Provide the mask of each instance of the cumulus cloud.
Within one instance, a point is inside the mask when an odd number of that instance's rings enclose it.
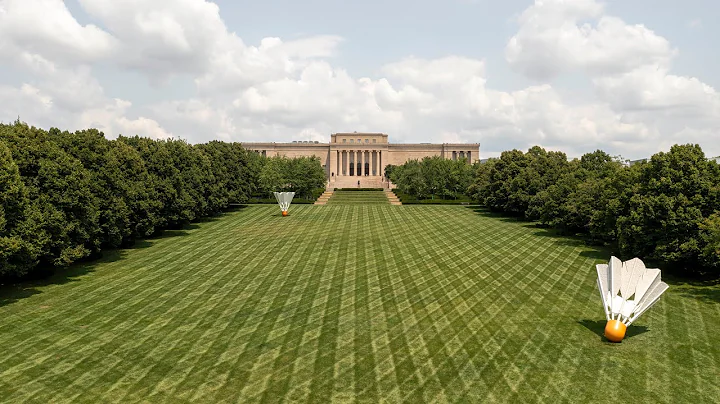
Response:
[[[80,25],[66,7],[62,0],[0,0],[0,61],[13,62],[12,55],[19,54],[24,58],[50,59],[71,64],[97,61],[112,54],[119,44],[111,35],[94,25]]]
[[[594,75],[599,75],[620,73],[650,64],[665,66],[676,52],[665,38],[657,35],[651,30],[642,25],[630,25],[618,18],[604,15],[602,5],[594,0],[567,1],[563,0],[536,0],[534,5],[525,10],[519,19],[520,29],[509,41],[506,48],[506,58],[511,65],[530,77],[543,80],[553,78],[568,70],[580,69]],[[592,19],[597,21],[595,25],[587,22],[579,24],[586,19]]]
[[[270,36],[250,45],[226,27],[217,4],[202,0],[78,0],[82,7],[99,25],[80,25],[60,0],[0,0],[0,62],[22,70],[30,77],[14,86],[0,86],[0,119],[14,119],[19,111],[22,119],[37,125],[72,129],[95,126],[112,136],[138,134],[160,138],[173,135],[197,142],[212,140],[251,141],[327,140],[332,131],[374,131],[390,133],[394,142],[481,142],[483,157],[510,148],[524,149],[536,144],[556,148],[575,156],[598,148],[639,158],[667,146],[670,139],[705,139],[718,128],[720,110],[717,91],[698,79],[671,74],[671,61],[678,54],[668,41],[643,25],[632,25],[606,14],[602,5],[594,0],[538,0],[520,15],[518,31],[507,44],[505,56],[511,66],[529,77],[546,82],[513,92],[489,88],[485,60],[459,56],[436,58],[402,57],[379,68],[379,77],[355,77],[332,61],[339,46],[344,45],[341,36],[325,35],[288,40]],[[93,72],[107,65],[138,72],[154,82],[178,75],[195,84],[194,96],[143,105],[142,99],[120,100],[107,93]],[[572,71],[586,73],[596,92],[568,101],[547,80]],[[41,15],[51,29],[33,30]],[[66,38],[57,38],[56,32],[68,33]]]
[[[643,25],[631,25],[616,17],[605,15],[602,5],[594,0],[567,1],[561,0],[537,0],[520,16],[518,32],[506,45],[506,60],[515,68],[530,78],[548,80],[570,70],[586,72],[594,87],[597,100],[607,106],[627,124],[642,124],[648,132],[624,132],[617,130],[624,140],[610,143],[626,149],[644,150],[648,153],[655,152],[657,147],[667,148],[669,138],[682,143],[700,139],[712,153],[720,153],[720,145],[715,141],[691,134],[717,132],[720,128],[720,93],[697,78],[671,74],[671,62],[679,54],[668,41]],[[653,143],[647,143],[649,133],[653,133]],[[596,23],[582,22],[589,19]]]

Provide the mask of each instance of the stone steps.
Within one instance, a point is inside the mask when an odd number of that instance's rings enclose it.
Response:
[[[395,205],[397,206],[402,205],[402,204],[399,198],[395,195],[393,191],[389,190],[384,191],[384,192],[389,201],[391,205]]]
[[[357,182],[360,181],[360,188],[383,188],[386,186],[382,181],[380,176],[365,176],[361,177],[353,176],[341,176],[336,178],[330,182],[329,186],[336,189],[341,188],[358,188]]]
[[[314,204],[315,205],[326,205],[328,201],[333,194],[332,190],[328,191],[326,191],[318,198]]]

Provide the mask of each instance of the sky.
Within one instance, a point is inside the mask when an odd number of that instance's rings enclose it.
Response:
[[[720,156],[720,59],[715,43],[720,36],[720,2],[693,0],[505,0],[366,0],[362,2],[279,0],[249,1],[227,0],[0,0],[0,122],[20,120],[34,126],[74,131],[87,128],[101,129],[110,140],[119,135],[185,139],[189,142],[327,140],[332,132],[385,132],[393,143],[480,142],[480,158],[497,157],[503,150],[524,149],[537,145],[575,157],[599,149],[630,159],[646,158],[675,144],[699,143],[708,157]]]

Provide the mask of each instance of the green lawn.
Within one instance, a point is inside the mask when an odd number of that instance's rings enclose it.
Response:
[[[109,254],[103,261],[72,268],[65,278],[0,291],[0,402],[157,402],[182,403],[310,401],[319,403],[340,402],[558,402],[701,403],[720,402],[720,287],[670,283],[670,291],[629,330],[629,337],[619,345],[605,342],[601,336],[605,321],[596,286],[594,264],[608,260],[606,254],[523,223],[511,221],[459,206],[393,206],[392,205],[290,206],[290,217],[282,218],[278,206],[252,206],[139,244],[136,248]]]
[[[380,204],[389,205],[389,200],[383,191],[346,191],[336,190],[328,201],[328,205],[371,205]]]

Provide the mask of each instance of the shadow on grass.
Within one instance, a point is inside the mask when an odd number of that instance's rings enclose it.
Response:
[[[715,276],[707,278],[690,278],[670,272],[667,275],[664,271],[662,275],[663,280],[672,288],[677,288],[680,295],[686,297],[692,298],[707,303],[720,304],[720,280]]]
[[[526,219],[522,216],[512,216],[507,213],[501,212],[496,212],[489,209],[485,207],[477,205],[471,205],[469,206],[464,206],[464,207],[473,211],[474,212],[483,216],[495,219],[499,221],[513,223],[527,223],[531,224],[533,222]]]
[[[91,262],[76,264],[68,268],[62,268],[44,267],[35,269],[32,274],[31,278],[7,285],[0,284],[0,307],[6,306],[31,296],[41,293],[40,288],[50,285],[60,285],[78,281],[83,276],[93,272],[95,267],[100,263],[109,262],[113,262],[119,260],[124,253],[120,250],[113,250],[105,253],[102,258],[97,259]]]
[[[536,230],[533,235],[552,239],[557,245],[574,247],[584,249],[578,253],[580,256],[600,261],[608,261],[611,255],[617,255],[609,247],[592,243],[587,239],[574,235],[564,234],[555,229],[544,226],[536,222],[530,221],[522,217],[518,217],[508,216],[504,213],[494,212],[484,207],[478,206],[471,206],[467,208],[480,215],[504,222],[511,223],[516,223],[527,229]]]
[[[202,218],[192,223],[187,224],[178,229],[169,229],[136,241],[133,245],[122,248],[105,250],[98,255],[90,257],[67,268],[56,268],[49,266],[36,268],[28,278],[21,280],[0,281],[0,307],[6,306],[31,296],[41,293],[40,288],[51,285],[60,285],[78,281],[84,276],[93,272],[100,265],[118,261],[124,259],[128,252],[133,250],[149,248],[159,240],[190,235],[189,230],[199,229],[202,223],[214,222],[219,220],[228,214],[242,209],[248,205],[239,205],[215,216]]]
[[[599,336],[602,341],[608,342],[604,335],[604,331],[607,321],[605,320],[590,320],[587,319],[578,321],[578,323]],[[644,326],[634,325],[630,325],[627,329],[625,339],[628,339],[641,334],[645,333],[649,331],[648,327]]]

